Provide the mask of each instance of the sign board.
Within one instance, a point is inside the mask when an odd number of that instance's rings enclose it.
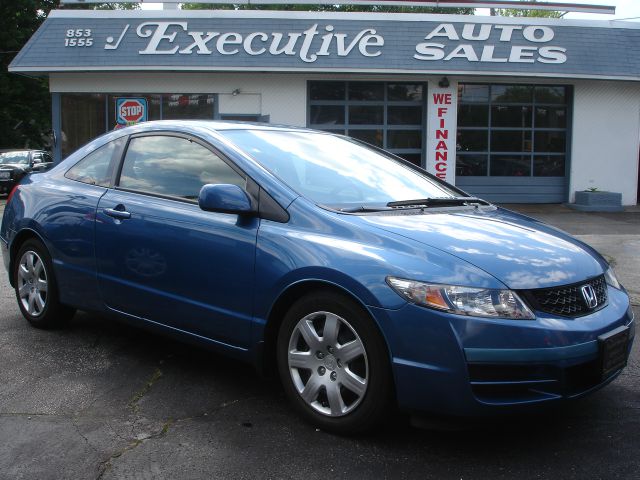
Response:
[[[117,124],[116,129],[124,126],[133,125],[142,122],[147,121],[147,100],[144,98],[116,98],[115,115]]]
[[[227,71],[425,74],[515,76],[529,77],[640,80],[640,24],[633,22],[607,22],[528,18],[514,18],[449,15],[251,11],[69,11],[53,11],[8,68],[13,72],[134,71]]]
[[[457,145],[455,136],[457,119],[457,85],[454,81],[450,86],[444,88],[437,85],[430,85],[427,100],[427,130],[427,149],[426,170],[451,184],[455,184],[455,168]]]

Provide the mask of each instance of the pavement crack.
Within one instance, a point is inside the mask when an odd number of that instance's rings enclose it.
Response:
[[[233,406],[239,403],[261,398],[260,396],[249,396],[251,397],[241,398],[224,402],[217,407],[211,410],[203,412],[199,414],[183,417],[174,420],[173,424],[177,424],[181,422],[199,419],[201,419],[218,414],[224,410]]]
[[[139,403],[142,399],[151,389],[156,382],[163,376],[163,372],[158,368],[156,368],[152,375],[146,382],[143,387],[139,391],[135,393],[128,403],[129,408],[136,414],[139,410]]]
[[[170,418],[161,426],[159,430],[151,434],[143,434],[138,436],[132,440],[125,446],[110,455],[108,459],[100,463],[98,469],[98,473],[96,480],[102,479],[107,472],[112,468],[113,462],[128,452],[151,440],[157,439],[165,436],[174,422],[174,420]]]
[[[79,425],[74,421],[71,423],[78,434],[85,442],[90,448],[99,453],[99,449],[95,447],[81,430]]]
[[[112,432],[112,434],[120,440],[126,443],[127,439],[127,438],[121,435],[112,425],[109,421],[105,421],[104,423],[108,429]]]

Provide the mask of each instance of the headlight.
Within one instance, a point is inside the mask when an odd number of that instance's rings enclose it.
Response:
[[[387,282],[396,292],[409,301],[423,306],[456,314],[481,317],[526,320],[535,319],[534,314],[522,301],[516,293],[510,290],[475,288],[437,284],[432,284],[416,281],[392,277],[387,277]]]
[[[609,268],[604,272],[606,283],[609,285],[617,289],[621,289],[623,287],[622,286],[618,280],[616,275],[612,267],[610,265]]]

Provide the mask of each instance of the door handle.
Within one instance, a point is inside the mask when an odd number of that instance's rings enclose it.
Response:
[[[103,213],[111,217],[122,220],[124,219],[128,219],[131,217],[131,213],[124,210],[120,210],[117,206],[116,209],[107,208],[103,209]]]

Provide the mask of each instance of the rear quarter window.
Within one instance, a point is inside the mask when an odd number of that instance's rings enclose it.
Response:
[[[65,175],[66,178],[88,184],[109,187],[111,182],[114,165],[118,160],[125,142],[125,137],[121,137],[100,147],[96,150],[89,154],[69,169]]]

